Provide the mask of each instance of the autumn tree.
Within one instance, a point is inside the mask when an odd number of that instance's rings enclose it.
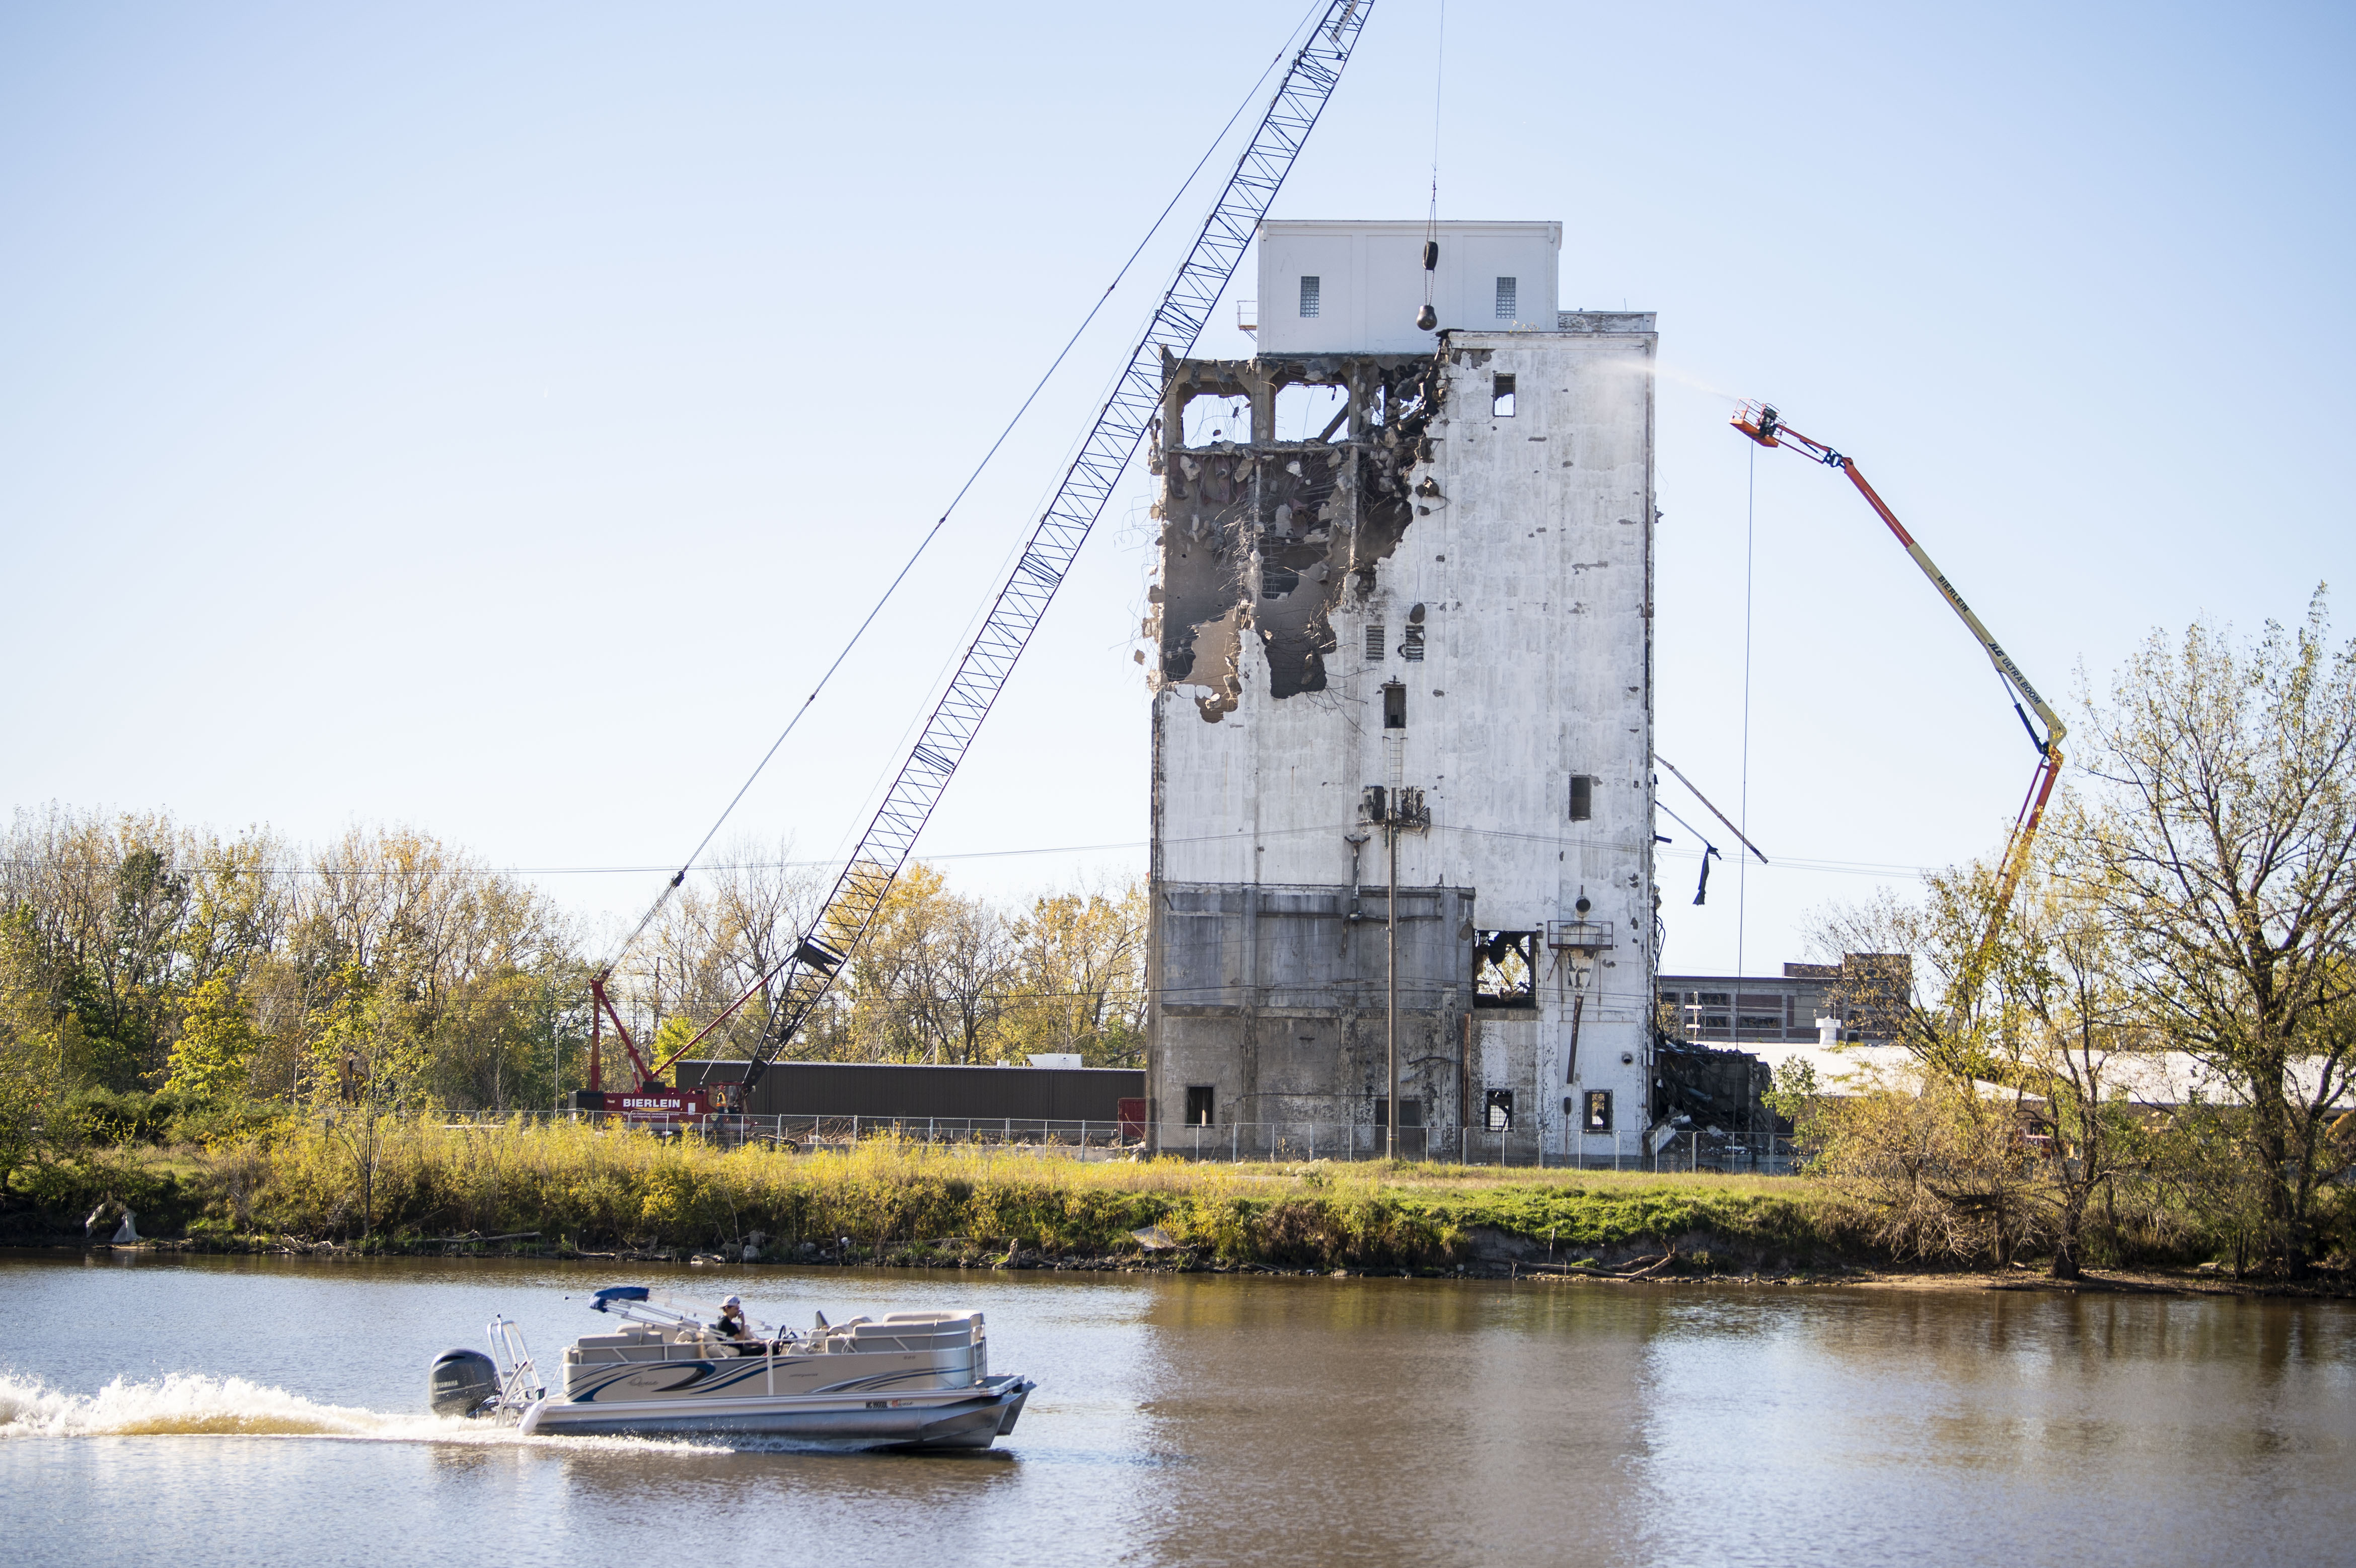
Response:
[[[2083,1270],[2089,1209],[2136,1158],[2131,1092],[2146,1085],[2154,1044],[2134,1005],[2129,981],[2097,901],[2084,887],[2053,873],[2057,844],[2049,838],[2008,910],[1997,911],[1997,870],[1984,861],[1929,876],[1920,900],[1883,897],[1826,916],[1818,940],[1840,954],[1902,954],[1920,983],[1892,987],[1873,962],[1855,962],[1853,987],[1873,987],[1877,1028],[1912,1059],[1905,1072],[1851,1074],[1852,1098],[1823,1107],[1812,1121],[1823,1173],[1860,1182],[1893,1239],[1913,1248],[2008,1261],[2021,1244],[2046,1245],[2055,1277],[2077,1278]]]
[[[182,1014],[177,1038],[169,1051],[167,1088],[196,1100],[216,1100],[244,1095],[248,1088],[248,1064],[256,1045],[256,1030],[227,976],[216,975],[196,989]]]
[[[41,972],[39,946],[31,912],[21,907],[0,913],[0,1192],[4,1192],[12,1173],[33,1153],[35,1131],[65,1077],[65,1063],[78,1052],[78,1021],[58,1007],[51,987]]]
[[[2083,885],[2044,871],[2023,885],[2017,908],[2008,912],[1993,977],[2001,1014],[1992,1038],[1995,1072],[2001,1082],[2022,1092],[2029,1151],[2043,1179],[2039,1196],[2047,1206],[2051,1275],[2060,1279],[2081,1276],[2092,1206],[2140,1163],[2142,1152],[2135,1097],[2156,1090],[2157,1041],[2143,1016],[2098,899]]]
[[[694,1051],[701,1059],[742,1058],[753,1053],[769,1020],[781,967],[817,913],[826,889],[812,868],[795,863],[790,839],[766,841],[745,837],[728,846],[669,899],[638,950],[625,955],[613,983],[626,1010],[664,1041],[663,1054],[712,1027]]]
[[[1995,879],[1987,867],[1976,865],[1932,877],[1921,901],[1904,901],[1890,893],[1824,915],[1815,940],[1832,955],[1903,955],[1904,981],[1896,984],[1885,966],[1863,971],[1849,985],[1872,987],[1880,1033],[1910,1059],[1900,1071],[1861,1068],[1837,1083],[1845,1096],[1815,1117],[1815,1169],[1856,1189],[1876,1219],[1886,1245],[1928,1258],[1984,1256],[2000,1264],[2037,1233],[2034,1193],[2025,1168],[2025,1089],[2005,1082],[2005,1022],[2001,994],[1982,941]],[[1836,996],[1846,1014],[1866,1004],[1863,997]]]
[[[997,1028],[1013,968],[1006,921],[981,901],[949,891],[939,869],[914,861],[900,873],[855,947],[839,988],[851,1014],[851,1053],[862,1060],[975,1063],[1003,1059]],[[839,945],[850,945],[846,933],[835,933]]]
[[[1010,1054],[1076,1053],[1089,1066],[1131,1066],[1142,1063],[1144,1040],[1147,897],[1143,881],[1134,879],[1115,890],[1085,889],[1037,897],[1013,929],[1017,969],[1006,1022]]]
[[[2083,763],[2091,782],[2085,809],[2064,825],[2070,873],[2097,906],[2150,1029],[2204,1067],[2214,1089],[2245,1121],[2249,1166],[2262,1185],[2265,1253],[2277,1266],[2297,1272],[2311,1257],[2322,1180],[2334,1168],[2329,1129],[2350,1103],[2349,1073],[2356,1060],[2356,644],[2331,647],[2325,596],[2319,588],[2297,628],[2270,623],[2254,642],[2198,621],[2178,639],[2155,634],[2122,669],[2091,715]]]
[[[177,935],[190,890],[170,819],[160,816],[82,816],[54,806],[38,813],[19,811],[9,836],[0,897],[22,919],[30,951],[25,967],[59,1021],[70,1016],[79,1048],[59,1061],[69,1079],[119,1090],[137,1088],[145,1075],[162,1068],[178,974]]]

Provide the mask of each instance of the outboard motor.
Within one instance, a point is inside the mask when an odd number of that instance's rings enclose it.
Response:
[[[495,1364],[487,1355],[478,1351],[462,1349],[445,1352],[434,1361],[429,1376],[429,1406],[436,1415],[470,1416],[478,1413],[484,1404],[501,1392]]]

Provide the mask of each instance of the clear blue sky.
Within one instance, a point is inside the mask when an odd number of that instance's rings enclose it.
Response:
[[[0,624],[0,804],[145,807],[319,839],[355,821],[417,824],[505,865],[572,868],[660,863],[690,847],[1277,48],[1292,7],[273,6],[0,9],[0,524],[9,590]],[[1798,425],[1852,452],[2039,682],[2067,694],[2082,664],[2099,682],[2152,626],[2296,616],[2318,581],[2349,589],[2354,25],[2326,6],[1449,6],[1440,127],[1442,217],[1562,220],[1564,303],[1660,313],[1660,748],[1731,807],[1740,787],[1747,444],[1724,429],[1729,393],[1775,398]],[[1768,854],[1869,870],[1763,869],[1748,878],[1748,967],[1798,956],[1809,910],[1874,889],[1870,868],[1947,863],[1998,839],[2034,760],[1985,664],[1844,484],[1794,458],[1762,453],[1756,477],[1749,820]],[[739,820],[821,858],[842,845],[1175,260],[1167,233]],[[1139,484],[1108,517],[925,843],[936,854],[1139,842],[1146,827],[1147,711],[1132,647],[1149,560]],[[1377,0],[1359,56],[1276,209],[1283,217],[1419,217],[1430,173],[1438,7]],[[1665,859],[1671,970],[1730,965],[1738,939],[1734,879],[1689,907],[1690,860]],[[949,861],[958,880],[997,893],[1142,862],[1119,850]],[[558,874],[546,884],[587,909],[635,908],[658,877]]]

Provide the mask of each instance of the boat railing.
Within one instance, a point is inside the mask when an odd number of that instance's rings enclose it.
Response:
[[[500,1403],[516,1410],[543,1398],[546,1391],[519,1325],[502,1316],[493,1317],[487,1331],[501,1381]]]
[[[578,1346],[578,1349],[624,1361],[642,1360],[654,1364],[766,1355],[770,1357],[884,1351],[915,1354],[965,1348],[974,1342],[969,1334],[951,1335],[916,1331],[856,1334],[842,1331],[848,1325],[811,1333],[782,1330],[774,1338],[733,1339],[711,1330],[650,1330],[643,1336],[599,1336],[625,1342]]]

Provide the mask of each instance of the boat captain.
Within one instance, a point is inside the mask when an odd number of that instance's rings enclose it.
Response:
[[[742,1344],[751,1342],[755,1338],[750,1329],[744,1316],[740,1297],[733,1294],[724,1298],[715,1329],[721,1336]]]

